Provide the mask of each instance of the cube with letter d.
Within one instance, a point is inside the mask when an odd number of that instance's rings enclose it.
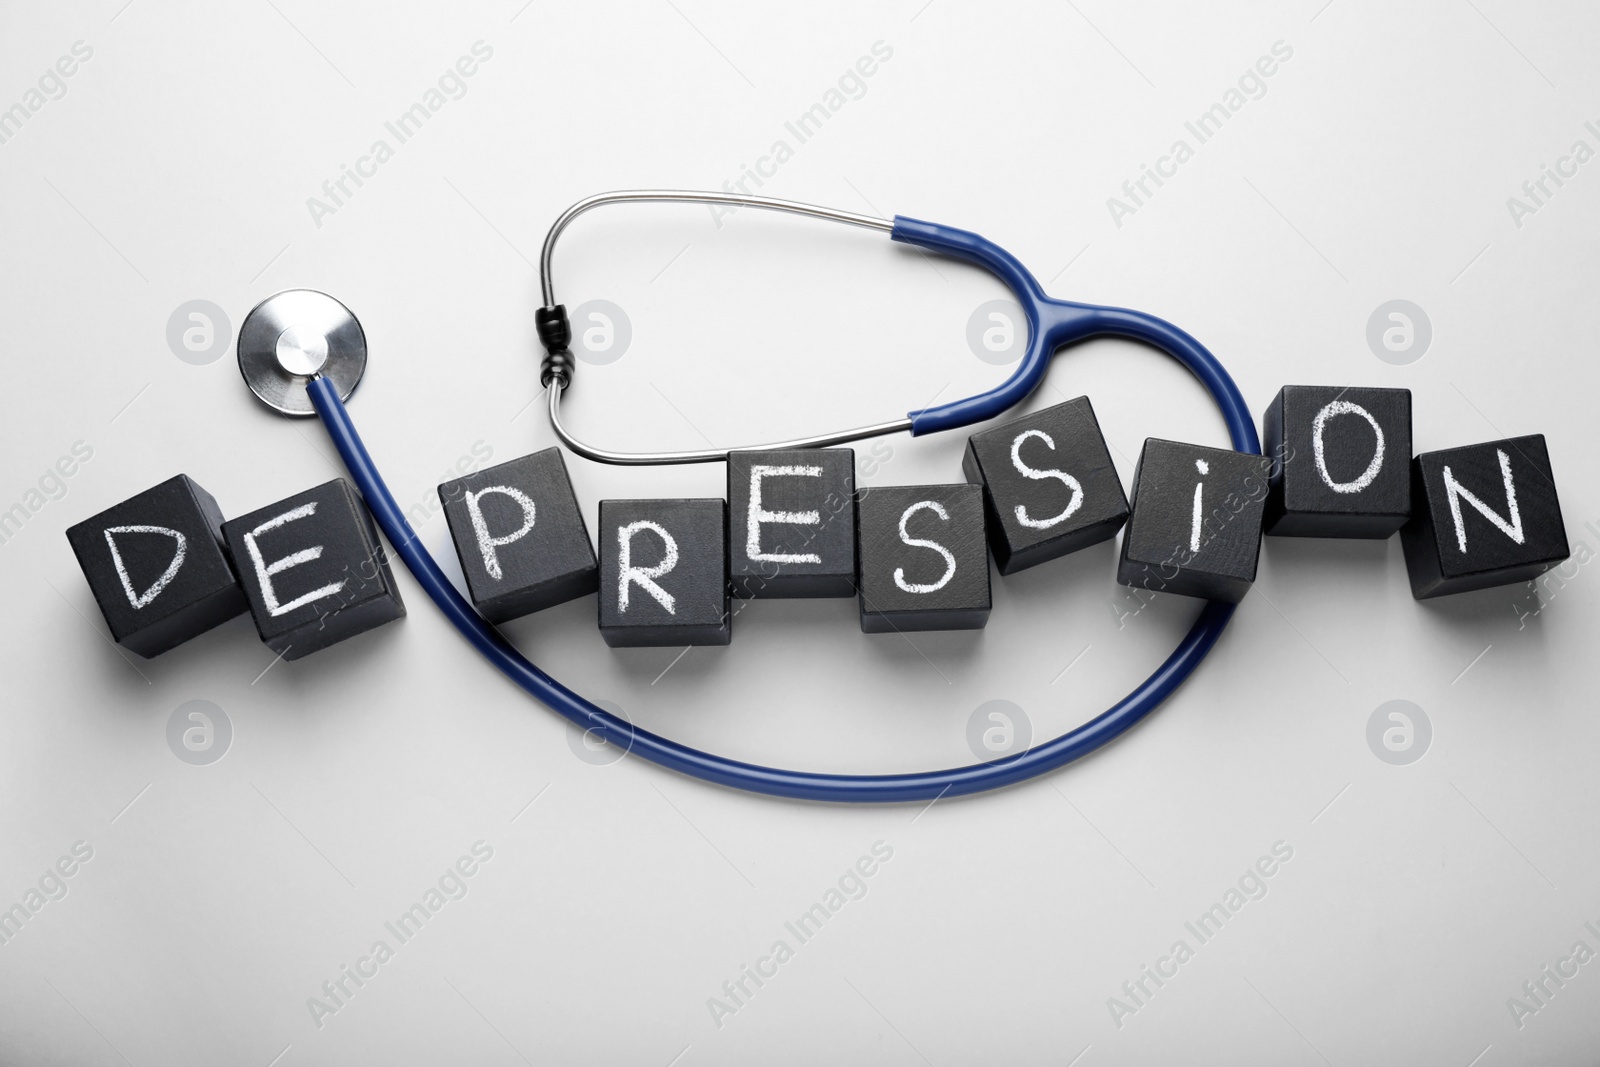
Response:
[[[153,657],[243,612],[247,604],[221,542],[222,515],[214,498],[186,475],[180,474],[68,529],[66,534],[115,641],[144,657]]]

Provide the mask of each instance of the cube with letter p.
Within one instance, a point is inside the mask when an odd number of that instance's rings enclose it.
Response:
[[[439,485],[438,490],[471,599],[481,614],[492,622],[502,622],[595,592],[598,587],[598,565],[560,449],[553,447]]]

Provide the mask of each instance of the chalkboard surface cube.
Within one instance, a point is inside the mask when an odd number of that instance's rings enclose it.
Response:
[[[438,491],[471,599],[481,615],[493,622],[503,622],[597,591],[598,565],[560,449],[553,447],[440,484]]]
[[[1400,534],[1414,598],[1420,599],[1527,581],[1568,558],[1570,551],[1544,436],[1532,435],[1421,454],[1413,462],[1413,515]]]
[[[1411,515],[1411,395],[1408,389],[1303,386],[1284,386],[1265,413],[1262,427],[1265,455],[1274,460],[1264,521],[1265,533],[1276,536],[1385,538],[1397,531]]]
[[[186,475],[180,474],[66,530],[67,537],[115,641],[145,658],[155,656],[245,611],[247,602],[222,545],[222,515],[214,498]]]
[[[731,452],[727,464],[730,575],[734,595],[743,598],[807,598],[846,597],[855,594],[854,451],[849,449]]]
[[[599,627],[603,638],[612,648],[689,645],[727,645],[732,638],[728,581],[726,505],[722,498],[602,500],[599,507],[600,552]]]
[[[1119,582],[1152,590],[1238,603],[1248,591],[1256,576],[1269,465],[1266,457],[1152,438],[1146,440],[1135,473],[1132,509],[1124,536],[1118,571]]]
[[[990,548],[1000,574],[1008,575],[1114,537],[1129,515],[1127,499],[1088,398],[1080,397],[969,437],[962,468],[969,482],[982,486]]]
[[[861,628],[864,634],[935,630],[978,629],[985,626],[992,606],[981,487],[968,484],[878,487],[857,491],[856,517],[858,536],[858,596]]]
[[[335,479],[223,524],[223,534],[238,571],[260,639],[285,659],[294,660],[404,616],[405,610],[370,513],[349,482]]]

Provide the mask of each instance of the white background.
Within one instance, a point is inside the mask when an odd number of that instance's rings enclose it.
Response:
[[[243,617],[149,662],[112,646],[62,531],[182,470],[237,516],[341,473],[319,425],[275,417],[241,386],[230,348],[198,367],[168,348],[168,316],[194,298],[220,304],[234,329],[262,296],[300,285],[336,294],[365,324],[372,362],[350,410],[400,500],[427,506],[444,474],[477,446],[499,462],[552,444],[536,384],[537,249],[551,219],[582,195],[632,186],[717,188],[757,160],[879,40],[893,55],[765,185],[766,194],[969,227],[1012,249],[1058,295],[1161,313],[1202,339],[1231,369],[1257,416],[1286,382],[1411,388],[1418,451],[1529,433],[1546,434],[1573,549],[1597,545],[1593,329],[1600,163],[1589,163],[1519,228],[1505,202],[1600,120],[1600,15],[1584,5],[1295,3],[805,5],[780,14],[725,2],[382,4],[109,2],[5,7],[0,22],[0,107],[11,106],[80,39],[94,55],[0,150],[0,284],[7,380],[0,510],[20,501],[78,440],[94,454],[1,548],[0,906],[16,901],[78,840],[95,855],[0,953],[0,1062],[25,1064],[668,1063],[1478,1063],[1573,1063],[1600,1038],[1600,963],[1590,963],[1519,1029],[1506,1001],[1600,922],[1594,651],[1600,584],[1587,566],[1541,601],[1521,585],[1419,604],[1410,597],[1398,543],[1266,540],[1258,583],[1212,656],[1173,701],[1109,751],[1021,788],[932,806],[842,808],[752,797],[696,783],[632,758],[600,767],[575,756],[568,727],[485,667],[402,573],[407,619],[294,663],[276,663]],[[879,421],[1001,380],[964,341],[972,309],[1004,292],[982,272],[891,245],[877,234],[744,211],[716,225],[706,209],[625,207],[575,223],[556,260],[559,300],[607,299],[627,310],[633,342],[616,363],[580,367],[568,410],[579,432],[608,447],[702,448]],[[1156,666],[1187,627],[1197,603],[1165,596],[1133,615],[1109,543],[1000,581],[984,632],[864,637],[853,600],[757,603],[737,617],[732,647],[611,651],[599,640],[592,597],[508,625],[507,633],[552,674],[666,735],[746,760],[863,773],[969,763],[967,720],[987,700],[1013,701],[1041,740],[1092,717]],[[1146,435],[1225,445],[1222,423],[1197,383],[1159,354],[1098,341],[1059,356],[1029,410],[1089,393],[1125,481]],[[1294,50],[1255,98],[1119,228],[1105,204],[1279,40]],[[320,1028],[307,1003],[478,840],[494,858]],[[867,887],[720,1027],[707,1004],[879,840],[894,850]],[[320,226],[306,205],[480,39],[494,52],[454,98]],[[1278,841],[1294,855],[1220,933],[1119,1027],[1108,1005]],[[722,466],[637,471],[568,460],[591,531],[600,498],[722,494]],[[963,434],[896,439],[864,486],[959,481]],[[1432,721],[1432,748],[1409,767],[1380,762],[1365,737],[1375,707],[1410,699]],[[1367,346],[1368,315],[1398,297],[1425,309],[1434,339],[1420,361],[1390,366]],[[234,735],[220,762],[191,767],[167,747],[168,716],[194,698],[223,708]],[[420,530],[435,554],[454,559],[442,516]]]

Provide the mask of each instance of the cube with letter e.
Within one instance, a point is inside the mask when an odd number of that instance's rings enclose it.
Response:
[[[222,531],[232,556],[239,564],[240,576],[260,638],[285,659],[296,659],[404,616],[405,610],[369,513],[349,482],[338,478],[223,524]]]
[[[852,596],[855,592],[854,452],[849,449],[731,452],[727,464],[730,574],[734,595],[744,598],[764,597],[811,598]]]

